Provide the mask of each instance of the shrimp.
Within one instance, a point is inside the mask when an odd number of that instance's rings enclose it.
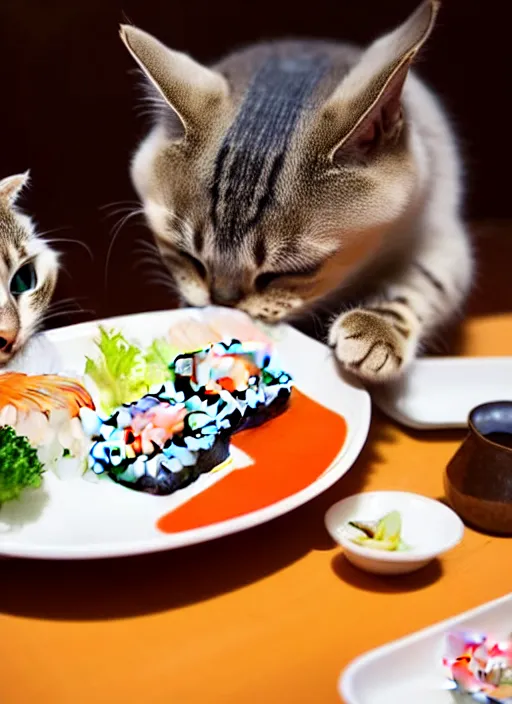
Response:
[[[77,381],[70,378],[53,375],[29,375],[17,372],[5,372],[0,374],[0,409],[11,405],[18,412],[28,413],[32,411],[39,411],[47,414],[56,410],[66,410],[71,417],[77,417],[82,407],[95,408],[92,398],[85,388]]]

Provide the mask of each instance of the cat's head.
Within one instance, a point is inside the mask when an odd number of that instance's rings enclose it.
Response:
[[[414,156],[414,140],[402,103],[402,90],[411,62],[431,30],[437,10],[437,0],[427,0],[401,27],[373,43],[365,52],[323,43],[289,43],[257,46],[229,57],[214,69],[205,68],[186,55],[170,50],[146,32],[124,25],[120,35],[152,86],[159,115],[156,125],[138,149],[132,164],[132,177],[164,261],[172,271],[184,303],[201,307],[211,302],[239,307],[270,322],[288,316],[338,288],[385,246],[385,235],[391,224],[407,212],[417,188],[418,177]]]
[[[30,218],[16,208],[15,203],[21,190],[28,180],[28,173],[0,179],[0,365],[4,364],[21,348],[37,327],[49,303],[55,287],[58,267],[57,256],[42,239],[38,238]]]

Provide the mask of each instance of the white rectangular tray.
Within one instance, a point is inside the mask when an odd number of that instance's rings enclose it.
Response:
[[[353,661],[341,675],[338,685],[339,693],[345,704],[454,704],[465,699],[455,698],[441,660],[445,654],[445,637],[449,632],[461,630],[484,633],[497,640],[508,639],[512,630],[512,593],[508,595],[372,651]]]
[[[378,407],[397,422],[416,429],[466,428],[468,415],[475,406],[492,401],[512,400],[512,356],[508,357],[490,357],[472,358],[454,357],[417,359],[398,382],[375,389],[371,396]]]

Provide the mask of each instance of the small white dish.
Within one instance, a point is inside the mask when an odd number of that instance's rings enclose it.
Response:
[[[455,546],[463,539],[464,525],[455,512],[438,501],[412,493],[393,491],[378,491],[357,494],[340,501],[330,507],[325,516],[325,525],[332,538],[344,548],[345,557],[353,564],[363,570],[377,574],[403,574],[415,571]],[[402,520],[402,539],[411,548],[405,552],[387,551],[379,551],[356,544],[350,539],[358,532],[347,525],[351,521],[378,521],[388,513],[395,510],[400,513]]]
[[[419,359],[413,363],[405,375],[396,382],[373,390],[372,397],[376,405],[386,414],[401,424],[417,429],[466,428],[469,412],[480,404],[497,400],[512,400],[512,357],[483,357],[477,358],[446,357]]]

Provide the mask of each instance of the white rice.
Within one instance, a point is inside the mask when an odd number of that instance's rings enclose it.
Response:
[[[48,416],[41,411],[31,411],[27,413],[17,411],[12,405],[8,405],[0,410],[0,426],[9,425],[13,427],[18,435],[25,436],[33,447],[37,450],[38,456],[45,468],[51,470],[62,480],[74,479],[82,476],[87,468],[87,456],[90,443],[82,428],[79,418],[71,418],[66,410],[52,410]]]

